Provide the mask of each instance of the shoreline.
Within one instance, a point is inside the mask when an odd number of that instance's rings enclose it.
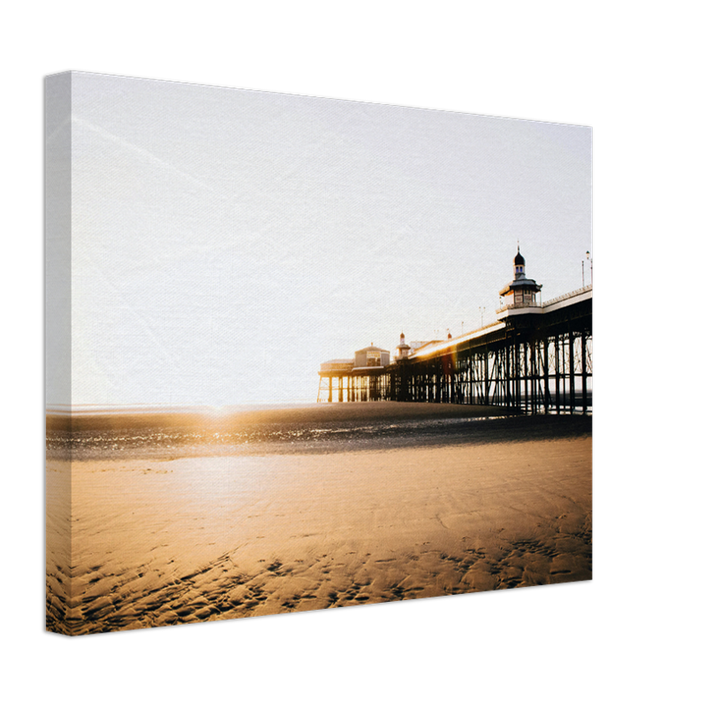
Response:
[[[403,448],[497,443],[546,439],[562,439],[592,435],[592,415],[524,415],[499,407],[424,403],[364,402],[360,403],[323,403],[304,406],[212,414],[205,412],[188,413],[102,414],[78,417],[50,415],[47,420],[47,458],[69,460],[131,458],[173,459],[182,457],[290,454],[323,454]]]
[[[144,409],[135,407],[108,409],[91,412],[83,409],[75,411],[63,411],[49,407],[45,416],[55,425],[61,426],[72,420],[75,429],[100,429],[120,422],[124,425],[150,426],[163,424],[168,420],[173,420],[180,424],[205,424],[218,427],[253,422],[260,423],[325,422],[336,419],[363,421],[378,420],[435,419],[447,419],[468,416],[510,416],[520,414],[516,409],[499,406],[468,405],[445,403],[375,401],[371,402],[345,402],[294,404],[276,404],[244,406],[199,406],[155,407]]]

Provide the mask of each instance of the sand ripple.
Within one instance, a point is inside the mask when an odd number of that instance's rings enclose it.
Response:
[[[533,538],[499,539],[489,547],[460,546],[453,554],[426,546],[409,553],[397,553],[392,557],[378,557],[368,552],[360,558],[355,551],[305,558],[260,560],[261,569],[252,574],[245,573],[237,563],[242,551],[226,554],[196,572],[162,583],[142,580],[146,577],[142,567],[133,572],[77,578],[82,593],[66,607],[53,603],[54,592],[49,592],[48,629],[78,634],[187,623],[222,618],[235,618],[402,600],[590,579],[592,550],[588,531],[570,535],[559,533],[551,544]]]
[[[591,439],[578,439],[324,455],[181,459],[172,461],[78,462],[73,464],[73,563],[59,561],[59,551],[48,545],[47,628],[63,633],[78,634],[310,610],[591,579],[592,571]],[[48,473],[60,477],[69,471],[49,464]]]

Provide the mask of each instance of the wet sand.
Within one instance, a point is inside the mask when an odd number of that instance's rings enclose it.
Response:
[[[344,444],[335,445],[332,453],[313,453],[311,439],[302,453],[262,453],[183,456],[174,449],[163,458],[90,458],[71,462],[49,456],[47,467],[48,536],[48,629],[76,634],[288,612],[590,579],[592,553],[591,438],[588,421],[578,426],[544,418],[545,438],[540,438],[535,418],[504,420],[507,432],[476,439],[468,431],[448,442],[408,446],[403,437],[382,447],[343,452]],[[72,468],[72,553],[57,540],[71,510],[67,493]],[[369,408],[357,412],[346,406],[348,416],[368,414]]]
[[[206,409],[197,413],[178,412],[164,413],[83,415],[79,416],[47,415],[47,443],[49,458],[67,460],[136,458],[172,459],[177,457],[264,454],[318,454],[411,447],[573,437],[591,433],[591,418],[584,416],[537,416],[509,415],[507,409],[499,407],[425,403],[368,402],[321,404],[259,410],[229,411]]]

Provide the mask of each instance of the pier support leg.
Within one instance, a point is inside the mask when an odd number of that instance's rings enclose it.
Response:
[[[572,329],[569,333],[569,376],[570,398],[570,413],[574,412],[575,406],[575,341]]]

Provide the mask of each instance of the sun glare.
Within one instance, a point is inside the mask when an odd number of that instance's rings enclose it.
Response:
[[[226,405],[214,405],[208,407],[207,411],[209,416],[216,418],[226,415],[230,407]]]

